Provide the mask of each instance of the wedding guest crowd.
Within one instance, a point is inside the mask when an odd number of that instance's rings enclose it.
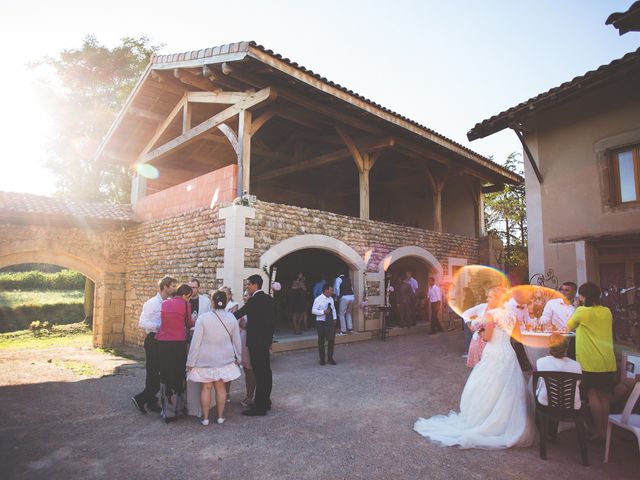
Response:
[[[200,292],[200,281],[192,277],[188,284],[177,285],[178,281],[168,275],[158,282],[158,293],[144,304],[138,325],[146,332],[145,342],[146,370],[145,389],[130,400],[141,413],[158,412],[167,424],[185,414],[198,415],[203,426],[210,425],[211,391],[215,390],[215,423],[225,423],[224,410],[231,382],[240,377],[242,364],[246,380],[246,395],[241,404],[249,408],[241,413],[250,416],[263,416],[271,409],[272,374],[270,366],[270,351],[275,323],[273,298],[262,291],[262,279],[258,274],[247,278],[247,290],[242,308],[233,299],[231,290],[226,286],[212,293],[211,298]]]

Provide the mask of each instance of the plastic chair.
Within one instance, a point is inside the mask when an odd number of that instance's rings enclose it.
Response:
[[[585,418],[581,410],[575,410],[574,405],[575,395],[578,381],[581,380],[582,374],[550,371],[533,371],[533,378],[534,394],[536,409],[536,415],[539,420],[540,436],[540,458],[547,460],[547,437],[550,421],[571,421],[575,422],[582,464],[588,466],[587,440]],[[547,389],[548,405],[544,405],[540,403],[535,392],[540,378],[544,380]]]
[[[640,449],[640,414],[633,414],[631,413],[640,396],[640,382],[635,384],[635,385],[626,403],[622,414],[610,414],[608,420],[605,449],[605,454],[604,463],[608,462],[610,448],[612,427],[614,425],[630,431],[634,433],[638,441],[638,445]]]

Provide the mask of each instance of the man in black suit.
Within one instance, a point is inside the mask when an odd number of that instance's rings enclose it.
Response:
[[[244,306],[234,313],[237,319],[247,315],[247,345],[256,382],[255,399],[251,408],[242,412],[243,415],[252,416],[264,416],[271,407],[272,373],[270,365],[270,348],[275,326],[275,311],[273,298],[261,290],[263,282],[261,275],[252,275],[247,280],[247,290],[251,296]]]

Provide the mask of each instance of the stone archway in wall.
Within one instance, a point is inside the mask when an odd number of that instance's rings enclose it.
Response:
[[[438,284],[442,281],[444,273],[442,265],[432,253],[425,249],[417,246],[404,246],[392,251],[381,260],[378,266],[378,271],[373,274],[369,274],[369,281],[379,282],[379,290],[381,294],[375,297],[370,297],[369,303],[375,305],[381,305],[385,302],[383,295],[385,271],[395,262],[404,258],[416,258],[428,267],[434,270],[434,275]]]
[[[275,245],[263,254],[260,258],[260,265],[271,266],[284,257],[297,251],[309,249],[320,249],[331,253],[335,255],[345,262],[349,268],[355,294],[355,304],[359,305],[362,295],[364,286],[363,281],[366,265],[362,257],[350,246],[339,240],[325,235],[311,234],[292,237]],[[357,331],[364,331],[364,320],[361,309],[354,307],[353,314],[354,329]]]
[[[125,275],[123,266],[106,264],[98,258],[80,254],[72,254],[66,251],[50,247],[45,239],[28,242],[0,242],[0,268],[23,263],[44,263],[56,265],[79,272],[94,282],[93,341],[94,346],[102,346],[123,343],[124,320]]]

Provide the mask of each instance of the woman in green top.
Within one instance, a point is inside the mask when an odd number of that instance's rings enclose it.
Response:
[[[612,315],[610,310],[600,304],[601,290],[595,283],[589,282],[580,286],[578,292],[582,306],[577,308],[568,322],[568,329],[576,329],[576,359],[581,365],[583,372],[582,387],[587,396],[594,423],[595,432],[592,439],[604,439],[613,391],[616,381],[616,364],[613,346]]]

